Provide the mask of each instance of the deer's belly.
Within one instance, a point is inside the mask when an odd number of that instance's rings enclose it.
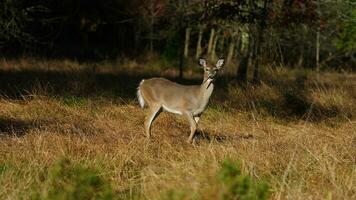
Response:
[[[199,115],[205,110],[205,106],[203,107],[201,107],[196,110],[193,112],[193,116]]]
[[[165,111],[176,114],[180,114],[181,116],[182,112],[172,108],[170,108],[164,105],[162,105],[164,111]]]
[[[163,110],[172,113],[182,115],[184,111],[192,114],[194,116],[201,115],[199,114],[203,113],[206,108],[207,102],[204,102],[199,105],[191,105],[184,108],[176,106],[170,105],[172,106],[168,106],[163,104],[162,105]]]

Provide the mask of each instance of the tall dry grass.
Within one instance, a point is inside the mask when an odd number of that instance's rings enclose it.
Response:
[[[91,64],[82,64],[71,61],[47,61],[24,59],[1,62],[0,81],[0,199],[29,199],[34,198],[33,194],[46,195],[50,188],[48,184],[49,174],[57,161],[65,158],[74,166],[79,165],[85,168],[95,168],[94,172],[112,187],[115,199],[163,199],[172,191],[179,194],[177,198],[188,199],[217,199],[221,197],[221,184],[217,176],[223,160],[227,158],[240,161],[243,172],[256,180],[261,180],[269,184],[272,199],[356,199],[356,193],[356,76],[333,73],[324,73],[320,82],[315,82],[314,73],[302,70],[288,70],[282,69],[266,70],[263,74],[263,83],[259,86],[248,85],[241,88],[231,80],[221,77],[217,84],[211,103],[202,117],[195,145],[185,143],[189,132],[189,124],[181,117],[166,113],[161,114],[153,126],[153,139],[147,142],[143,133],[144,111],[138,107],[134,94],[137,84],[142,77],[150,76],[142,65],[131,61],[129,72],[125,71],[125,62],[118,67],[111,63],[104,63],[94,68]],[[194,80],[185,80],[186,84],[200,82],[194,75]],[[169,72],[162,74],[169,76]]]

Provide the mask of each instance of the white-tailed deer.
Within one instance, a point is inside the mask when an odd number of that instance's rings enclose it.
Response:
[[[201,115],[204,111],[214,88],[214,82],[218,70],[220,70],[224,63],[223,59],[218,60],[215,66],[211,66],[203,59],[199,59],[199,64],[204,70],[204,78],[201,85],[182,85],[163,78],[153,78],[141,81],[137,90],[137,95],[141,108],[148,107],[147,115],[145,121],[145,131],[148,138],[151,136],[151,125],[156,117],[157,117],[162,110],[185,116],[188,120],[190,124],[191,130],[188,142],[192,142],[197,128],[197,124]]]

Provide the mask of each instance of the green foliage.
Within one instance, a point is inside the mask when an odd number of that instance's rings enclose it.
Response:
[[[356,20],[356,9],[353,9],[349,15],[350,20],[345,22],[345,23],[340,24],[341,28],[339,36],[334,42],[337,48],[342,49],[348,50],[352,50],[356,48],[356,22],[353,20]]]
[[[223,184],[223,190],[222,199],[227,200],[233,199],[248,200],[261,200],[268,199],[269,195],[269,190],[268,185],[260,181],[256,181],[252,180],[249,176],[244,175],[241,171],[238,162],[234,162],[230,160],[225,160],[222,164],[221,169],[219,173],[219,177]]]
[[[172,190],[174,189],[170,190],[169,190],[165,193],[164,193],[160,199],[163,200],[182,200],[187,199],[187,195],[184,191]]]
[[[5,172],[7,168],[6,164],[0,164],[0,175],[4,172]]]
[[[104,180],[98,175],[97,171],[78,165],[74,165],[67,159],[62,159],[57,162],[50,168],[45,181],[42,185],[42,190],[34,192],[32,199],[64,200],[86,200],[91,199],[106,200],[113,199],[113,194],[112,190],[111,185]]]
[[[87,100],[84,98],[79,97],[75,96],[67,95],[61,98],[62,103],[68,106],[73,107],[79,107],[83,106],[87,104]]]

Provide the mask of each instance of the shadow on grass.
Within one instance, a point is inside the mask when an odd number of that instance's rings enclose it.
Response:
[[[40,95],[57,97],[64,100],[66,104],[72,105],[82,104],[78,99],[92,97],[101,97],[108,98],[112,101],[122,102],[123,99],[126,102],[136,99],[136,89],[139,83],[142,79],[161,75],[155,74],[116,72],[107,73],[101,72],[95,72],[90,69],[85,70],[59,71],[33,70],[0,70],[0,98],[3,97],[7,99],[23,99],[23,96],[30,95]],[[293,81],[277,80],[270,81],[266,84],[278,91],[279,98],[275,99],[266,97],[262,94],[254,94],[256,86],[245,86],[241,87],[241,93],[235,96],[229,96],[228,88],[232,83],[236,87],[240,87],[234,81],[234,77],[219,77],[216,82],[216,88],[213,95],[213,103],[223,105],[228,109],[232,108],[243,111],[248,111],[261,110],[269,115],[282,120],[287,120],[304,119],[317,122],[343,114],[338,108],[328,108],[315,104],[308,98],[306,82],[308,78],[302,77]],[[200,84],[201,79],[197,78],[178,80],[174,77],[165,77],[169,79],[184,84]],[[244,100],[240,101],[242,96],[245,96]]]
[[[95,73],[89,70],[75,71],[66,72],[64,71],[27,70],[15,71],[8,71],[0,70],[0,96],[10,99],[21,99],[27,95],[46,95],[58,97],[65,97],[69,95],[80,97],[100,96],[113,98],[115,97],[119,97],[125,100],[131,100],[135,98],[137,86],[143,78],[147,78],[160,75],[154,74],[149,74],[127,73],[122,72],[118,73]],[[187,79],[178,82],[186,84],[199,84],[201,80],[195,79]],[[171,80],[177,81],[175,77],[166,77]]]
[[[0,136],[11,136],[20,137],[25,135],[31,129],[32,129],[36,128],[40,126],[38,122],[27,120],[22,120],[6,118],[0,118]]]
[[[291,90],[285,88],[280,89],[280,93],[282,96],[282,100],[273,102],[274,101],[268,102],[269,106],[266,107],[268,112],[270,115],[283,120],[301,120],[313,122],[321,122],[329,119],[333,119],[337,118],[340,119],[345,120],[345,116],[350,119],[354,116],[351,110],[343,110],[336,106],[326,106],[312,100],[308,95],[309,95],[307,91],[304,87],[300,88],[297,87]],[[270,105],[273,104],[273,106]]]
[[[89,120],[67,121],[60,121],[62,122],[46,119],[25,120],[2,117],[0,120],[0,136],[21,137],[28,133],[32,130],[41,131],[51,131],[66,134],[76,135],[78,136],[85,135],[89,135],[102,134],[105,130],[97,127]]]
[[[206,131],[197,130],[195,134],[195,140],[200,141],[204,141],[211,142],[213,141],[221,143],[221,142],[225,142],[229,140],[244,140],[255,139],[255,137],[251,134],[243,135],[237,134],[229,135],[223,134],[215,135],[217,134],[212,134]]]

